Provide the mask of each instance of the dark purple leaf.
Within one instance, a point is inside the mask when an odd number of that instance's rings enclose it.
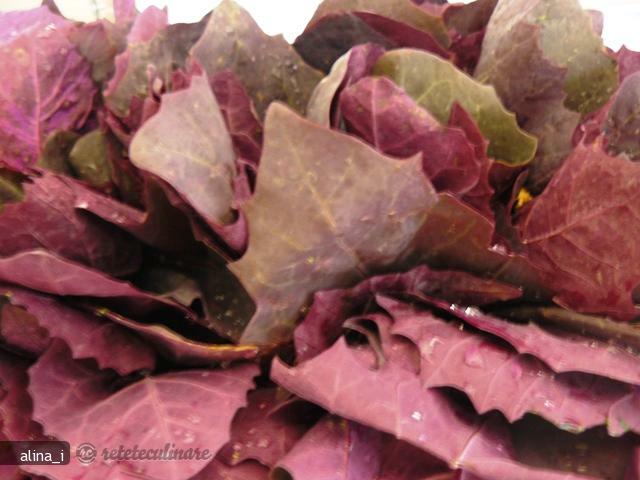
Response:
[[[93,358],[101,369],[112,368],[121,375],[126,375],[139,370],[153,370],[155,366],[155,356],[153,350],[137,336],[133,333],[117,325],[66,305],[54,298],[12,286],[3,285],[2,288],[12,305],[21,307],[33,317],[37,325],[44,329],[47,335],[46,349],[50,338],[57,338],[65,341],[74,359]]]
[[[307,108],[307,118],[323,126],[337,128],[342,120],[340,110],[339,99],[342,91],[350,85],[357,82],[362,78],[369,75],[378,58],[384,53],[384,49],[379,45],[370,43],[356,46],[335,62],[329,74],[316,87],[309,101]]]
[[[334,342],[342,332],[343,322],[351,316],[367,313],[367,309],[374,300],[374,296],[381,293],[390,294],[429,295],[457,303],[480,305],[518,298],[521,294],[520,289],[491,280],[485,280],[463,272],[451,271],[433,271],[425,266],[420,266],[403,274],[393,274],[376,276],[368,279],[350,289],[321,291],[316,293],[310,308],[303,322],[296,328],[294,335],[297,357],[299,361],[310,358],[320,353]]]
[[[75,207],[79,201],[72,180],[52,174],[46,174],[29,182],[24,183],[25,197],[22,202],[8,204],[0,214],[0,229],[3,233],[0,243],[0,255],[7,256],[35,248],[44,248],[58,255],[114,275],[123,275],[134,272],[140,265],[140,246],[125,233],[99,220],[78,212]]]
[[[249,161],[256,165],[260,162],[262,140],[262,126],[256,117],[251,99],[247,95],[241,82],[232,71],[224,71],[214,75],[210,81],[212,89],[223,116],[232,139],[236,155]]]

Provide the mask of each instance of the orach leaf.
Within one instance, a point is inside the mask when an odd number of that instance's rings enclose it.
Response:
[[[15,286],[0,285],[0,291],[7,295],[12,305],[21,306],[36,319],[37,324],[44,328],[50,338],[57,338],[63,340],[71,351],[73,358],[94,358],[101,369],[112,368],[123,376],[139,370],[153,370],[155,363],[155,356],[153,350],[137,336],[124,328],[68,306],[52,297],[35,293]]]
[[[290,338],[293,325],[314,292],[323,288],[345,286],[360,279],[370,271],[387,267],[397,262],[406,252],[435,199],[432,188],[422,175],[419,156],[403,162],[384,156],[352,137],[320,127],[299,117],[285,107],[274,103],[268,112],[265,128],[265,141],[256,192],[243,208],[249,223],[249,246],[246,254],[230,267],[257,304],[257,310],[242,338],[243,342],[274,343]]]
[[[540,139],[540,146],[529,183],[537,191],[541,190],[572,149],[571,138],[579,120],[579,113],[590,113],[605,103],[617,86],[616,62],[603,48],[602,41],[593,29],[590,15],[581,9],[576,0],[555,0],[547,2],[520,0],[513,2],[500,0],[487,27],[481,56],[474,75],[481,81],[493,84],[507,107],[515,112],[525,129]]]
[[[428,53],[416,50],[401,49],[389,52],[382,56],[374,68],[374,73],[389,77],[409,94],[417,103],[428,111],[444,125],[448,122],[454,102],[459,103],[473,118],[489,142],[489,155],[499,161],[514,166],[526,164],[532,159],[536,148],[536,139],[519,129],[515,115],[505,110],[493,87],[480,84],[448,62]]]
[[[189,50],[201,35],[205,25],[204,22],[192,24],[173,24],[158,32],[150,41],[133,43],[129,45],[127,49],[116,57],[115,66],[115,72],[103,93],[105,102],[110,111],[119,117],[127,117],[131,111],[132,101],[143,99],[149,95],[150,68],[156,78],[160,79],[164,85],[171,85],[172,74],[177,67],[184,66]]]
[[[365,314],[375,305],[374,296],[378,294],[423,296],[427,295],[448,300],[453,303],[462,304],[484,305],[519,298],[522,293],[520,289],[492,280],[485,280],[464,272],[443,270],[435,271],[423,265],[404,273],[374,276],[349,289],[325,290],[316,293],[308,313],[303,321],[294,331],[294,338],[298,362],[317,355],[330,346],[342,334],[344,321],[350,317]]]
[[[100,272],[62,258],[40,249],[23,252],[10,257],[0,258],[0,281],[12,283],[41,292],[64,296],[84,296],[105,299],[115,299],[127,310],[142,314],[167,308],[183,318],[190,318],[190,312],[173,301],[139,290],[127,282],[114,279]]]
[[[255,358],[259,352],[259,348],[251,345],[238,345],[211,343],[189,339],[173,331],[165,325],[154,323],[144,323],[132,320],[107,309],[101,308],[95,311],[96,315],[106,318],[135,332],[152,345],[165,357],[178,364],[189,366],[209,366],[216,363],[238,360],[249,360]]]
[[[585,478],[581,476],[532,468],[517,461],[510,450],[504,447],[509,441],[508,436],[496,434],[494,424],[500,425],[500,421],[483,420],[478,417],[470,417],[457,408],[443,392],[423,388],[417,375],[395,363],[389,362],[375,371],[341,338],[331,347],[317,357],[290,368],[277,358],[272,365],[271,376],[278,384],[307,400],[312,401],[340,416],[391,434],[445,461],[453,468],[462,468],[485,478],[525,478],[535,480],[571,480]]]
[[[340,106],[337,101],[342,91],[351,85],[370,73],[376,61],[384,52],[383,48],[375,44],[363,44],[355,47],[338,59],[333,66],[329,74],[317,85],[312,94],[307,109],[307,118],[326,127],[332,126],[337,127],[341,121]]]
[[[543,271],[546,282],[556,294],[555,302],[581,312],[606,313],[622,319],[632,318],[637,312],[632,300],[632,291],[640,282],[640,252],[633,242],[626,240],[640,233],[640,221],[638,196],[640,191],[640,166],[623,157],[609,157],[597,143],[589,146],[579,145],[565,162],[544,191],[536,200],[520,226],[521,234],[531,260]]]
[[[605,52],[601,39],[593,29],[590,15],[582,10],[577,0],[534,1],[520,0],[514,2],[501,0],[496,7],[488,26],[483,47],[483,56],[487,59],[482,61],[491,63],[499,60],[492,57],[501,44],[512,43],[513,26],[522,23],[540,27],[539,45],[545,57],[555,65],[567,69],[563,87],[567,94],[566,105],[572,110],[584,113],[591,112],[606,102],[617,86],[616,61]],[[500,71],[510,74],[515,82],[517,77],[526,80],[533,70],[511,71],[510,65],[501,63]],[[479,65],[479,73],[484,70]]]
[[[0,163],[24,172],[35,164],[48,134],[58,129],[74,129],[82,127],[91,110],[95,91],[90,75],[90,66],[76,51],[65,34],[66,29],[71,28],[71,24],[65,21],[56,21],[57,28],[49,28],[48,23],[38,23],[35,27],[0,44],[0,61],[5,72],[12,72],[3,81],[0,90]]]
[[[25,198],[20,202],[7,204],[0,214],[0,228],[4,233],[0,241],[0,255],[7,256],[23,251],[38,248],[45,248],[54,253],[114,275],[124,275],[136,270],[140,263],[140,248],[136,241],[125,233],[95,218],[91,218],[76,210],[76,198],[72,180],[52,174],[48,174],[24,184]]]
[[[205,30],[198,42],[194,45],[191,54],[203,67],[210,76],[227,69],[232,70],[242,81],[253,100],[261,118],[272,101],[283,101],[296,110],[303,113],[312,90],[321,78],[320,73],[305,64],[295,51],[282,36],[271,37],[263,33],[249,14],[232,0],[225,0],[211,13]]]
[[[456,474],[450,471],[442,462],[406,443],[367,427],[332,416],[325,416],[281,461],[278,468],[288,472],[294,480],[322,480],[328,478],[340,478],[346,480],[411,480],[416,479],[453,480]],[[282,478],[277,475],[282,473],[276,469],[276,479]],[[411,458],[410,463],[405,460]]]
[[[511,322],[483,313],[475,307],[463,307],[431,298],[429,302],[456,316],[473,327],[489,333],[506,341],[520,353],[534,356],[545,362],[554,372],[582,372],[609,378],[634,385],[640,384],[640,356],[619,346],[581,336],[561,335],[545,330],[535,323],[519,324]]]
[[[450,41],[442,18],[416,6],[411,0],[401,0],[390,2],[383,0],[324,0],[319,6],[309,24],[331,13],[348,11],[361,12],[368,12],[400,22],[431,34],[442,46],[447,47]]]
[[[453,387],[463,391],[468,395],[478,413],[482,414],[495,409],[501,411],[510,422],[516,421],[529,412],[543,417],[562,429],[577,432],[599,425],[621,423],[630,423],[623,418],[614,420],[612,410],[617,403],[633,396],[632,386],[595,376],[578,373],[566,373],[557,375],[537,358],[521,354],[485,336],[459,328],[455,323],[449,323],[426,311],[422,311],[392,300],[383,298],[378,301],[393,317],[395,323],[390,331],[410,339],[421,352],[421,380],[424,387]],[[630,419],[636,418],[640,411],[630,408],[625,414]],[[440,368],[446,361],[447,369]]]
[[[70,442],[72,451],[80,444],[89,442],[100,451],[119,445],[137,444],[162,451],[167,443],[181,449],[196,448],[214,453],[228,440],[231,421],[236,411],[246,403],[245,397],[257,372],[256,366],[244,364],[222,371],[193,370],[148,377],[113,393],[113,377],[71,359],[68,349],[61,343],[55,342],[29,371],[30,383],[29,392],[34,400],[34,418],[43,425],[46,433]],[[186,480],[206,467],[206,459],[176,459],[166,462],[149,460],[107,461],[99,455],[89,470],[75,458],[68,465],[33,467],[30,472],[77,479],[104,478],[111,476],[127,476],[132,473],[175,480]],[[136,420],[125,424],[118,421],[123,415]]]
[[[607,148],[615,155],[622,153],[627,154],[631,159],[636,160],[640,157],[640,144],[638,140],[640,133],[640,119],[638,113],[640,109],[640,71],[628,76],[621,85],[613,101],[609,110],[604,129],[607,142]]]
[[[197,75],[192,80],[189,88],[164,95],[160,111],[145,123],[133,139],[130,149],[131,160],[137,167],[153,173],[169,183],[212,225],[221,225],[232,222],[233,181],[235,174],[235,156],[231,140],[217,102],[205,78]],[[197,186],[192,184],[193,178],[203,182]]]

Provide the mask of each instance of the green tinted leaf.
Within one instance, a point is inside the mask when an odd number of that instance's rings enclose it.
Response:
[[[49,135],[46,140],[41,154],[36,165],[56,173],[67,174],[71,174],[71,170],[69,164],[69,153],[80,136],[76,133],[63,130],[58,130]]]
[[[300,313],[317,290],[351,285],[374,271],[396,265],[404,259],[426,215],[436,198],[433,188],[422,173],[421,158],[417,156],[404,161],[385,156],[355,138],[317,125],[303,119],[279,104],[273,104],[268,111],[265,128],[265,142],[255,194],[242,208],[249,222],[249,246],[244,256],[230,266],[256,303],[257,310],[242,337],[243,342],[263,344],[277,343],[289,338]]]
[[[69,154],[69,163],[76,175],[76,177],[97,188],[102,188],[108,185],[111,181],[112,172],[108,159],[108,148],[106,135],[101,130],[97,129],[81,137],[74,145]]]
[[[105,103],[110,110],[119,116],[124,117],[129,113],[130,104],[133,97],[145,98],[149,92],[149,69],[167,85],[171,85],[171,75],[175,68],[183,66],[190,48],[200,36],[205,25],[204,21],[193,24],[178,24],[170,25],[155,35],[151,41],[147,42],[131,43],[126,51],[116,57],[116,70],[104,93]]]
[[[19,175],[12,171],[0,168],[0,212],[4,203],[14,202],[18,202],[22,200],[24,196]]]
[[[541,90],[551,82],[557,81],[557,75],[549,75],[550,68],[560,68],[563,73],[561,81],[566,95],[565,105],[572,110],[584,113],[593,111],[605,103],[617,86],[616,61],[605,52],[601,38],[593,31],[591,16],[581,8],[577,0],[501,0],[497,6],[487,28],[482,54],[475,76],[482,81],[494,84],[502,97],[504,86],[520,84]],[[537,38],[530,34],[524,39],[521,30],[527,26],[540,30]],[[519,51],[518,55],[513,53],[514,45]],[[544,84],[535,86],[541,79]],[[517,114],[524,113],[516,109]],[[524,52],[523,43],[527,46]]]
[[[210,76],[230,68],[241,80],[254,102],[257,111],[262,116],[270,103],[275,100],[283,101],[296,110],[302,113],[315,86],[322,77],[321,73],[308,66],[281,35],[271,37],[265,34],[246,11],[231,0],[224,0],[211,14],[203,35],[193,47],[191,54],[203,67]]]
[[[448,62],[428,53],[416,50],[402,49],[389,52],[382,56],[374,68],[374,73],[389,77],[405,90],[419,105],[426,109],[442,123],[447,124],[453,103],[457,102],[473,117],[481,131],[489,141],[489,154],[498,161],[511,165],[524,165],[533,158],[536,148],[536,139],[519,128],[514,114],[504,108],[493,87],[480,84]]]

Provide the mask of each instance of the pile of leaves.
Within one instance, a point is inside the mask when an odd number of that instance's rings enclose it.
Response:
[[[130,0],[114,0],[115,19],[82,24],[63,18],[53,5],[0,15],[0,421],[0,440],[57,439],[97,448],[97,458],[87,465],[74,456],[67,466],[0,466],[2,479],[104,480],[130,478],[153,480],[347,480],[640,479],[640,330],[637,323],[640,271],[640,52],[607,50],[601,42],[602,16],[580,8],[576,0],[479,0],[467,5],[405,0],[325,0],[294,45],[263,33],[244,9],[227,0],[196,24],[168,24],[166,10],[137,11]],[[167,461],[107,459],[101,453],[118,447],[160,449],[166,446],[214,451],[215,458]]]

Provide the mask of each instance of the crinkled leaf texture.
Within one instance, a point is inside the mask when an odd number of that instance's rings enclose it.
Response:
[[[420,266],[405,273],[374,276],[349,289],[324,290],[316,293],[309,311],[302,322],[294,332],[294,338],[298,362],[315,356],[331,345],[342,334],[342,325],[347,318],[367,313],[371,306],[373,296],[377,294],[422,296],[431,295],[459,304],[483,305],[520,298],[522,292],[518,288],[492,280],[481,279],[465,272],[453,271],[434,271],[425,266]]]
[[[289,339],[301,308],[307,304],[315,291],[328,287],[345,286],[360,279],[369,272],[396,264],[407,254],[413,239],[421,227],[426,213],[436,200],[433,189],[421,172],[420,157],[401,162],[378,153],[357,139],[308,122],[280,104],[272,104],[267,115],[265,129],[265,143],[255,195],[242,207],[249,223],[249,244],[246,254],[230,267],[257,304],[257,310],[243,334],[242,342],[270,344]]]
[[[445,461],[453,468],[462,468],[483,478],[521,478],[546,480],[587,478],[577,475],[536,469],[519,462],[510,447],[505,447],[510,441],[504,426],[498,418],[482,419],[470,416],[459,409],[445,393],[432,389],[423,389],[418,376],[398,362],[388,362],[376,370],[342,339],[317,357],[290,368],[278,359],[273,362],[271,376],[278,384],[304,398],[322,406],[335,414],[393,435]]]
[[[236,411],[245,404],[246,392],[253,387],[252,379],[259,369],[254,365],[245,364],[219,371],[193,370],[148,377],[113,393],[113,378],[108,372],[100,372],[71,359],[68,349],[62,343],[54,342],[44,355],[29,369],[30,383],[29,392],[34,402],[34,419],[42,424],[47,434],[69,441],[73,452],[80,443],[89,442],[100,452],[105,448],[137,444],[145,448],[164,449],[166,443],[175,444],[176,448],[208,449],[212,455],[228,440],[231,421]],[[135,474],[141,474],[162,480],[186,480],[204,468],[208,462],[203,459],[176,459],[166,462],[146,460],[128,461],[107,461],[99,455],[89,468],[74,458],[67,466],[32,466],[29,471],[61,478],[87,479],[114,478]]]
[[[511,423],[519,419],[527,413],[534,413],[543,417],[562,429],[577,432],[599,425],[629,425],[640,414],[640,410],[629,409],[623,412],[629,418],[618,418],[619,412],[613,412],[621,404],[634,405],[629,400],[634,397],[632,386],[595,376],[576,373],[557,374],[536,358],[519,354],[510,348],[485,336],[459,328],[455,323],[448,323],[428,312],[418,310],[396,301],[382,298],[377,301],[394,317],[392,332],[410,339],[420,351],[421,361],[421,379],[424,387],[453,387],[466,392],[478,413],[500,410]]]

